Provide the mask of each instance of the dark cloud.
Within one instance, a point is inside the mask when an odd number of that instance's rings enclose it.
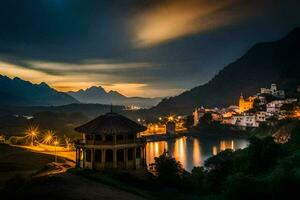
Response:
[[[219,22],[203,30],[182,31],[179,35],[170,34],[173,37],[161,37],[153,45],[140,47],[136,45],[137,29],[150,31],[150,37],[156,21],[132,25],[136,20],[146,16],[155,17],[159,14],[161,5],[169,5],[174,2],[183,2],[176,0],[172,1],[128,0],[113,1],[89,0],[28,0],[24,1],[12,0],[2,0],[0,10],[0,61],[13,64],[23,68],[39,71],[52,76],[64,76],[77,75],[87,76],[91,74],[103,84],[126,83],[138,83],[145,84],[145,88],[158,89],[187,89],[207,81],[225,65],[233,61],[244,53],[249,47],[258,42],[278,39],[295,27],[300,25],[299,2],[295,0],[263,0],[259,1],[241,0],[231,0],[222,7],[216,6],[218,1],[209,1],[211,11],[204,15],[194,10],[196,14],[186,18],[181,25],[184,29],[191,20],[201,28],[201,19],[195,22],[194,18],[204,17]],[[192,5],[206,5],[208,0],[191,1],[197,3]],[[51,63],[48,67],[37,65],[40,63]],[[88,68],[92,65],[102,64],[99,68]],[[180,7],[176,4],[173,8],[177,11]],[[151,44],[152,38],[146,37]],[[182,15],[186,15],[190,12],[183,12]],[[224,27],[221,21],[224,20]],[[181,18],[180,14],[176,17]]]

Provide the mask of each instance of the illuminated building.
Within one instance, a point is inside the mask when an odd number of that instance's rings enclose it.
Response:
[[[246,113],[242,113],[244,114],[238,115],[233,116],[232,121],[232,125],[242,127],[257,127],[259,126],[259,122],[257,121],[256,116],[255,114]]]
[[[281,107],[283,106],[284,102],[281,100],[275,100],[271,102],[266,105],[267,111],[269,113],[277,113],[279,112]]]
[[[285,98],[285,91],[283,90],[279,90],[277,89],[277,85],[275,84],[271,84],[271,88],[261,88],[261,94],[269,94],[273,96],[281,98]]]
[[[266,121],[268,116],[269,116],[267,112],[263,111],[258,111],[260,112],[256,112],[255,116],[256,114],[256,121],[261,122],[265,122]]]
[[[173,121],[168,121],[166,125],[166,134],[171,134],[169,135],[176,134],[176,123]]]
[[[145,143],[142,139],[138,137],[138,133],[145,131],[147,128],[123,116],[116,113],[111,112],[104,115],[102,115],[91,121],[83,125],[76,128],[75,130],[83,134],[83,140],[77,142],[76,147],[76,163],[77,167],[91,169],[105,169],[109,168],[130,169],[136,169],[145,167]]]
[[[196,108],[194,112],[193,111],[194,122],[194,126],[197,126],[199,122],[199,119],[204,116],[205,112],[206,112],[204,108],[202,107],[200,108]]]
[[[239,112],[242,113],[253,108],[255,97],[250,96],[248,99],[244,99],[243,95],[241,95],[239,101]]]

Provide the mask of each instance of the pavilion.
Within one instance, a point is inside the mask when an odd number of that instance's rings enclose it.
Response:
[[[113,168],[122,169],[136,169],[146,167],[145,159],[146,161],[145,148],[145,142],[137,135],[147,129],[143,126],[119,114],[111,112],[104,115],[102,115],[85,124],[74,129],[83,134],[83,139],[76,143],[76,166],[80,168],[95,169],[109,169]]]

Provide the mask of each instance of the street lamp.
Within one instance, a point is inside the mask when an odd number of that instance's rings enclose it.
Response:
[[[52,137],[56,139],[54,139],[55,151],[55,162],[57,162],[57,154],[56,147],[59,143],[57,137],[58,136],[54,136]]]
[[[31,146],[33,146],[34,140],[36,138],[38,134],[38,128],[36,127],[30,127],[26,130],[25,135],[26,133],[26,137],[30,138],[31,142]]]
[[[54,133],[53,131],[49,130],[45,133],[45,134],[44,138],[43,143],[48,144],[49,144],[53,141]]]
[[[31,146],[33,146],[33,142],[36,135],[36,132],[35,131],[31,131]]]

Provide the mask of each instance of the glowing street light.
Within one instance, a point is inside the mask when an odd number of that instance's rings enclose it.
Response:
[[[174,117],[173,116],[169,116],[168,119],[168,121],[173,121],[174,119]]]
[[[37,136],[38,134],[38,127],[30,127],[25,131],[26,137],[32,138],[31,139],[31,146],[33,146],[34,140]]]
[[[50,144],[52,141],[54,136],[54,132],[50,130],[48,130],[45,134],[43,141],[43,143]]]

